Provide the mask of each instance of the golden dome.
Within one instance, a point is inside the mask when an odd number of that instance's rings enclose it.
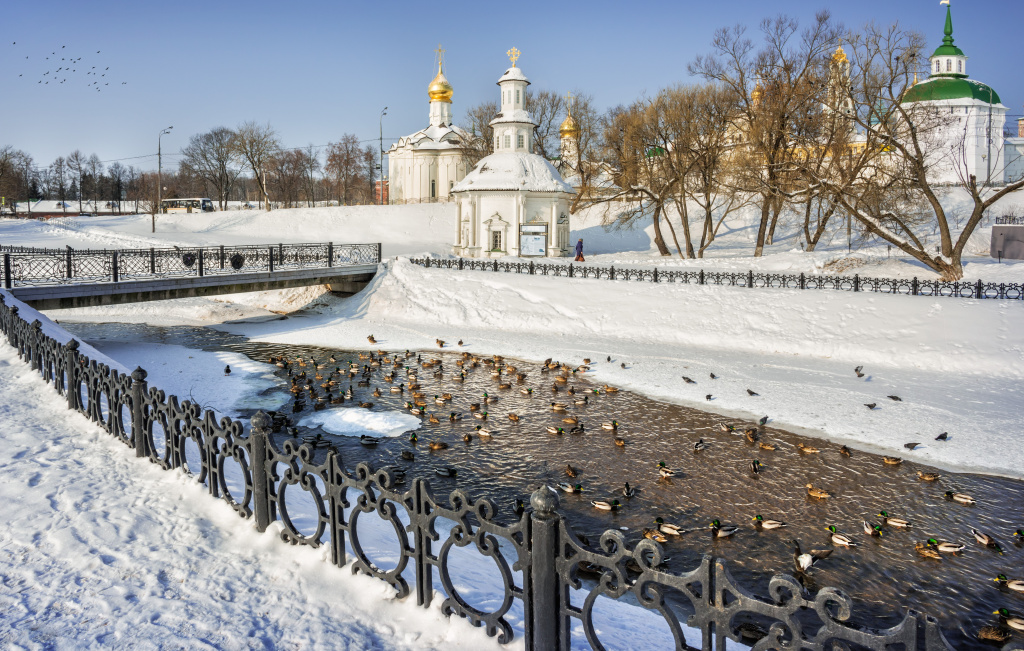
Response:
[[[560,126],[559,131],[561,138],[574,138],[578,136],[579,132],[579,128],[577,123],[570,112]]]
[[[848,62],[848,59],[842,45],[839,45],[833,54],[832,57],[833,62],[840,64],[844,64]]]
[[[428,88],[428,94],[431,101],[439,101],[451,103],[452,99],[453,91],[452,87],[442,72],[441,66],[439,63],[438,73],[431,83]]]

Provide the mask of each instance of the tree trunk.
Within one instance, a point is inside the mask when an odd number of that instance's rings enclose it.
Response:
[[[761,215],[755,250],[754,257],[762,257],[765,242],[766,232],[770,217],[771,206],[769,197],[763,197],[761,209]]]
[[[688,218],[688,208],[685,199],[680,204],[680,218],[683,226],[684,240],[686,247],[686,258],[691,259],[696,257],[694,252]]]
[[[766,238],[766,242],[769,246],[774,243],[774,235],[779,216],[783,207],[784,203],[781,197],[776,197],[772,202],[772,216],[769,229]]]
[[[660,215],[662,210],[662,206],[660,203],[656,205],[652,221],[655,234],[655,244],[657,245],[660,255],[665,256],[671,256],[670,252],[667,247],[661,232],[660,219]]]

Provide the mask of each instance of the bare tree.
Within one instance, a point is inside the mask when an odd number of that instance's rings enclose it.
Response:
[[[268,124],[262,125],[254,121],[244,123],[238,127],[232,140],[232,150],[245,161],[250,168],[264,198],[267,212],[271,210],[265,172],[270,166],[272,157],[280,148],[280,144],[274,129]]]
[[[490,122],[498,115],[499,109],[497,102],[488,101],[469,108],[466,113],[465,121],[462,127],[468,135],[462,147],[462,153],[467,169],[472,169],[481,159],[494,152],[494,134]]]
[[[214,190],[221,210],[226,210],[229,193],[241,170],[239,166],[240,159],[238,151],[233,147],[234,132],[226,127],[217,127],[205,133],[193,135],[186,147],[182,149],[182,159],[181,164],[190,168]]]
[[[82,200],[83,190],[83,180],[87,165],[87,158],[81,151],[76,149],[67,156],[67,164],[70,172],[74,174],[77,179],[77,192],[79,203],[79,213],[83,212]]]
[[[353,203],[360,188],[366,182],[363,178],[363,153],[358,137],[352,134],[344,134],[339,141],[328,145],[325,170],[333,182],[335,191],[341,205],[349,205]]]
[[[306,149],[301,151],[304,177],[304,182],[307,205],[312,206],[316,206],[316,195],[318,176],[322,166],[318,155],[313,145],[309,144]]]
[[[548,160],[552,160],[558,157],[560,150],[560,140],[559,127],[565,114],[566,100],[556,91],[542,90],[535,92],[527,90],[525,105],[537,124],[535,131],[535,152]]]
[[[303,183],[305,170],[304,157],[301,150],[286,150],[277,153],[270,161],[269,167],[270,177],[270,185],[274,188],[276,196],[283,202],[285,208],[291,207],[298,202]]]
[[[52,185],[52,192],[54,192],[61,203],[62,210],[65,214],[67,206],[65,202],[67,197],[67,187],[69,171],[66,161],[63,157],[59,157],[50,165],[48,170]]]

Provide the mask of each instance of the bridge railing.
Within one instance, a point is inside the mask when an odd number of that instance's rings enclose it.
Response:
[[[173,277],[195,277],[314,268],[326,268],[378,263],[382,260],[380,243],[356,244],[329,243],[245,245],[232,246],[97,250],[55,249],[35,249],[23,247],[2,247],[4,287],[59,285],[148,280]]]

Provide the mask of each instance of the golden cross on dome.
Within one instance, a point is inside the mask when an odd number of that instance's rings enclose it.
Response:
[[[446,50],[442,48],[440,42],[435,50],[437,61],[439,68],[443,63],[443,57]]]
[[[510,59],[514,68],[516,66],[516,62],[520,56],[520,51],[516,47],[512,47],[511,49],[507,51],[507,55]]]
[[[571,114],[571,109],[573,96],[572,95],[570,91],[566,96],[567,105],[567,109],[570,114]]]

